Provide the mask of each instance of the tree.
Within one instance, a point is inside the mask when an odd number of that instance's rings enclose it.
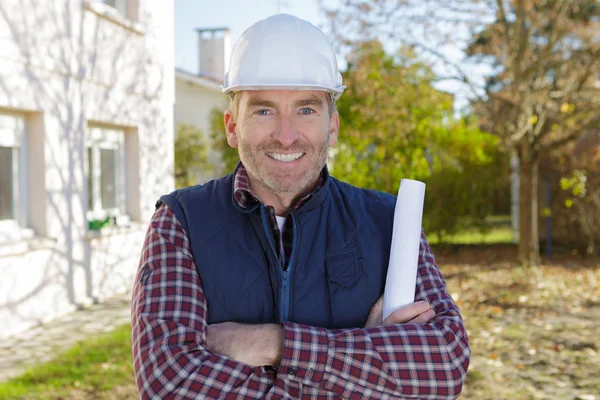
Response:
[[[397,192],[400,179],[422,177],[429,173],[431,167],[428,161],[436,135],[445,128],[443,121],[451,118],[452,108],[452,95],[435,90],[429,85],[433,75],[427,66],[418,62],[408,50],[401,52],[395,57],[388,55],[379,41],[374,40],[359,44],[349,58],[348,68],[344,75],[344,81],[348,88],[338,102],[338,109],[342,123],[340,144],[334,149],[333,172],[343,176],[345,180],[358,186],[374,188],[392,193]]]
[[[434,161],[431,175],[425,179],[427,185],[424,214],[424,225],[428,232],[436,232],[440,240],[444,242],[444,236],[455,233],[460,229],[478,228],[482,233],[489,228],[487,217],[491,215],[506,214],[510,208],[510,195],[509,177],[505,172],[508,168],[508,161],[506,153],[502,151],[497,137],[480,131],[477,122],[471,118],[461,118],[450,125],[437,136],[435,144],[439,155]]]
[[[198,173],[211,174],[214,168],[208,160],[209,146],[202,131],[189,124],[181,124],[177,126],[175,141],[175,175],[176,187],[179,188],[190,186],[196,183]]]
[[[223,111],[216,108],[211,111],[210,117],[211,123],[211,138],[214,151],[220,153],[222,165],[220,171],[218,171],[221,176],[232,172],[239,161],[239,157],[237,149],[231,147],[227,142],[227,137],[225,132],[224,123]]]
[[[528,1],[501,1],[495,21],[476,36],[468,49],[468,54],[480,58],[490,58],[497,72],[487,79],[486,91],[488,95],[488,101],[480,104],[478,108],[492,131],[500,135],[507,146],[516,150],[519,158],[520,176],[520,234],[519,253],[520,259],[534,265],[539,264],[538,203],[538,174],[540,157],[545,153],[566,145],[600,124],[600,115],[597,111],[600,95],[600,88],[596,85],[600,72],[600,53],[599,30],[600,4],[596,1],[574,1],[568,0]]]
[[[384,37],[388,40],[411,45],[423,56],[433,56],[443,61],[450,75],[444,77],[467,83],[476,97],[474,109],[480,114],[485,128],[498,135],[505,147],[517,151],[520,163],[520,226],[519,259],[533,265],[539,264],[538,205],[538,165],[541,154],[569,143],[600,123],[600,114],[596,110],[600,101],[600,87],[597,83],[600,72],[600,6],[598,0],[473,0],[467,1],[437,0],[390,2],[348,0],[336,10],[326,10],[341,46],[350,44],[358,37]],[[450,60],[443,52],[450,42],[464,45],[463,50],[476,62],[485,63],[491,67],[491,72],[478,92],[478,84],[461,66]]]
[[[549,208],[545,210],[546,214],[552,216],[552,239],[560,245],[566,245],[590,256],[600,255],[598,251],[600,247],[600,225],[597,220],[600,213],[600,129],[589,132],[577,141],[568,145],[564,148],[545,155],[540,164],[540,169],[545,175],[556,177],[559,184],[554,187],[551,196],[552,203]]]
[[[388,55],[379,41],[371,40],[357,45],[349,57],[348,68],[343,77],[348,88],[338,102],[341,123],[340,140],[336,148],[332,149],[331,173],[357,186],[397,193],[399,181],[404,177],[426,181],[427,187],[424,221],[426,229],[441,236],[455,231],[468,215],[477,224],[493,211],[494,197],[499,187],[508,187],[497,181],[498,171],[506,167],[496,138],[480,131],[475,123],[467,118],[456,120],[453,116],[453,99],[450,94],[433,89],[432,82],[435,76],[427,65],[415,58],[414,53],[405,48],[395,56]]]

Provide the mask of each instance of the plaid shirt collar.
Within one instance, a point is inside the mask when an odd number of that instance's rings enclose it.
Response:
[[[243,164],[240,161],[239,166],[236,170],[234,178],[234,188],[233,195],[237,203],[241,208],[245,209],[257,204],[261,203],[260,199],[256,196],[252,192],[247,171]],[[298,201],[294,208],[295,211],[312,198],[315,192],[324,186],[325,182],[326,173],[324,168],[320,175],[320,177],[313,191],[312,191]]]

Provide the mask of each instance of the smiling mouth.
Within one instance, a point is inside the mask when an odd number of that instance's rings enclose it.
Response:
[[[280,154],[282,153],[266,153],[269,157],[275,160],[285,162],[290,162],[294,161],[298,159],[304,155],[304,153]]]

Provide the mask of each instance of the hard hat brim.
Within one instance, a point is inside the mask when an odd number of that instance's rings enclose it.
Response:
[[[259,84],[255,85],[237,85],[229,87],[221,87],[223,93],[228,93],[237,92],[245,90],[301,90],[305,91],[312,90],[323,91],[331,93],[336,101],[341,96],[346,87],[343,85],[337,88],[332,88],[327,86],[310,84],[296,84],[292,85],[286,84]]]

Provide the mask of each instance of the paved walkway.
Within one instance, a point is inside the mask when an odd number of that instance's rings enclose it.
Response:
[[[74,346],[78,341],[97,334],[110,331],[117,327],[130,322],[130,294],[109,300],[58,318],[48,323],[35,327],[15,336],[0,340],[0,382],[20,374],[29,366],[48,361],[58,352],[64,351]]]

